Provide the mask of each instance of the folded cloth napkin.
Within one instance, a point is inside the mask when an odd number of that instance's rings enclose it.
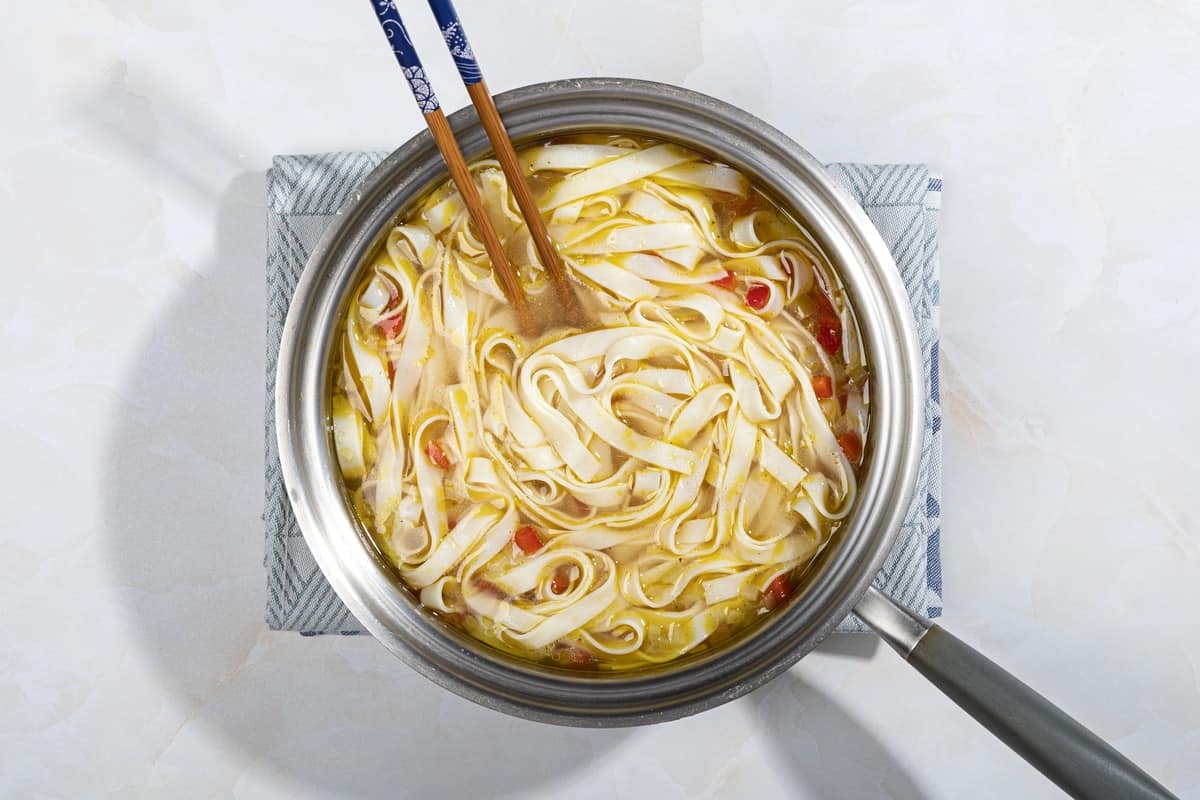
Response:
[[[310,252],[341,205],[386,153],[351,153],[276,156],[267,178],[267,323],[265,512],[267,593],[266,620],[270,628],[305,633],[362,633],[364,629],[332,590],[307,547],[288,502],[280,470],[274,423],[274,384],[283,324],[297,282]],[[925,434],[917,488],[895,546],[875,584],[914,611],[933,619],[942,612],[940,551],[941,451],[941,416],[938,383],[939,279],[937,224],[942,182],[922,165],[876,165],[841,163],[829,165],[829,170],[860,203],[889,246],[903,278],[913,308],[923,354],[926,381]],[[864,630],[863,624],[852,615],[837,628],[843,631]]]

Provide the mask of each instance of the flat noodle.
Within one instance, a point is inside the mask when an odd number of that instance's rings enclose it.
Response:
[[[855,502],[857,468],[843,450],[850,437],[862,443],[869,417],[861,346],[834,274],[809,236],[752,189],[744,175],[675,145],[591,135],[528,148],[521,152],[592,327],[583,329],[553,325],[537,341],[521,337],[456,190],[441,186],[394,228],[368,268],[347,314],[331,407],[331,426],[338,462],[362,522],[425,606],[499,648],[538,659],[616,669],[663,662],[717,642],[753,620],[783,594],[827,542]],[[523,254],[522,276],[533,298],[552,296],[502,173],[491,160],[473,165],[485,201],[512,253]]]

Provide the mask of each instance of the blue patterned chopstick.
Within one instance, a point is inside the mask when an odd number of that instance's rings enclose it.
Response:
[[[542,263],[549,273],[559,298],[569,313],[574,314],[580,309],[564,265],[550,237],[493,99],[488,91],[478,64],[451,0],[429,0],[430,7],[495,152],[528,228]],[[396,6],[396,0],[372,0],[372,5],[436,143],[483,238],[506,293],[514,304],[521,325],[527,332],[536,329],[537,324],[527,306],[519,280],[491,226],[473,181]]]
[[[519,279],[487,214],[467,164],[435,94],[393,0],[371,0],[374,11],[408,83],[435,144],[439,150],[488,254],[502,289],[514,308],[518,324],[526,335],[539,336],[540,326],[529,306]]]
[[[416,101],[423,114],[438,110],[440,105],[393,0],[371,0],[374,10],[391,46],[394,55],[401,68]]]
[[[467,38],[466,33],[451,0],[427,0],[435,17],[447,47],[465,84],[469,86],[482,81],[482,74],[475,56]]]
[[[451,0],[428,0],[429,6],[435,17],[445,42],[490,141],[522,215],[526,222],[543,266],[548,270],[559,298],[570,314],[578,314],[580,309],[565,267],[547,230],[539,208],[524,175],[514,148],[495,103],[483,79],[481,70],[462,24]]]

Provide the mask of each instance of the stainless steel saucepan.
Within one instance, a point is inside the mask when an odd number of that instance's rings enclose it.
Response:
[[[1008,673],[942,629],[908,613],[871,584],[893,544],[913,492],[923,432],[923,368],[908,300],[891,256],[864,212],[828,175],[814,157],[774,128],[741,110],[708,97],[668,85],[621,79],[580,79],[528,86],[495,98],[511,134],[518,143],[577,131],[616,130],[678,142],[739,168],[805,224],[839,271],[859,320],[872,372],[872,413],[859,496],[848,521],[808,573],[798,599],[718,649],[641,671],[593,675],[531,663],[491,649],[426,613],[380,559],[355,517],[341,484],[328,427],[331,353],[357,274],[394,219],[445,177],[445,169],[427,132],[413,138],[384,160],[345,206],[313,252],[298,286],[285,326],[276,384],[278,444],[290,500],[309,547],[340,598],[379,641],[412,667],[441,686],[488,707],[543,722],[595,727],[649,724],[699,712],[746,694],[796,663],[853,611],[943,692],[1064,789],[1080,797],[1170,797],[1170,793],[1107,744]],[[451,124],[467,158],[480,157],[489,147],[472,109],[451,115]]]

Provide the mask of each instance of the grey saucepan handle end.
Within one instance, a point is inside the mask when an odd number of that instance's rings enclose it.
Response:
[[[937,625],[930,625],[872,587],[856,607],[856,614],[871,627],[943,693],[1066,792],[1077,798],[1113,800],[1176,799],[1169,791],[1106,742],[1004,669]]]

